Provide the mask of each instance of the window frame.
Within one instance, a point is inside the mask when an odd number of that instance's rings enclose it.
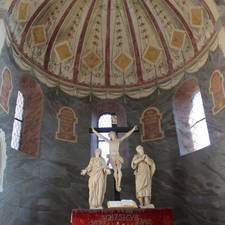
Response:
[[[194,100],[199,93],[201,100],[201,104],[203,108],[203,113],[201,118],[197,120],[192,124],[191,125],[189,121],[190,131],[192,135],[193,149],[194,152],[205,148],[211,145],[211,142],[208,128],[207,123],[207,121],[204,107],[202,95],[200,89],[199,89],[194,92],[193,92],[191,101],[192,105],[193,108],[194,106]],[[207,137],[204,138],[207,138],[207,142],[205,142],[205,146],[200,148],[197,147],[197,144],[195,144],[194,136],[196,135],[195,131],[192,131],[198,127],[202,122],[206,122],[205,123],[207,130]],[[190,118],[192,113],[192,109],[191,109],[189,114],[189,118]],[[199,134],[198,135],[199,137]]]
[[[105,142],[105,140],[101,138],[97,137],[97,148],[99,148],[102,150],[102,154],[103,158],[107,161],[105,162],[108,162],[108,160],[107,156],[109,153],[109,144]],[[106,113],[102,113],[98,118],[97,123],[97,127],[100,128],[106,128],[106,126],[102,127],[104,126],[100,126],[100,120],[103,116],[108,115],[112,116],[111,117],[110,116],[111,123],[111,127],[107,127],[109,128],[113,128],[112,123],[112,117],[114,114],[115,116],[115,113],[109,112],[104,112]],[[100,148],[100,146],[99,143],[106,143],[108,146],[107,152],[108,154],[104,154],[105,150],[104,152],[104,149]],[[101,134],[105,135],[103,134],[109,134],[107,133],[101,133]],[[106,155],[106,157],[103,156]]]
[[[17,151],[21,150],[20,149],[22,137],[23,124],[24,120],[24,109],[25,101],[24,103],[25,99],[23,93],[19,90],[18,89],[17,96],[15,110],[13,122],[12,134],[10,146],[11,146],[11,148]],[[22,104],[23,102],[21,109],[22,113],[21,114],[21,119],[17,117],[17,110],[19,106],[18,107],[19,103],[18,101],[20,97],[21,95],[22,100]],[[15,126],[15,122],[19,123],[20,125],[20,131],[18,135],[17,134],[17,132],[15,132],[16,127]],[[14,144],[15,140],[15,136],[14,138],[15,133],[17,136],[16,139],[18,139],[18,148],[16,148]]]
[[[203,149],[212,145],[210,129],[208,125],[208,116],[207,111],[204,104],[204,100],[202,97],[202,92],[199,85],[198,80],[193,78],[194,79],[189,79],[182,82],[177,88],[173,98],[173,111],[176,128],[177,138],[179,148],[179,152],[180,156],[184,156],[195,152]],[[209,144],[204,145],[199,142],[203,147],[201,148],[196,148],[196,140],[194,144],[194,142],[193,135],[192,135],[194,127],[204,120],[205,120],[208,134],[207,133]],[[200,115],[200,119],[194,120],[189,119],[191,114],[193,102],[194,98],[198,92],[200,92],[203,109],[204,115],[203,119]],[[205,124],[201,124],[202,127],[205,127]]]

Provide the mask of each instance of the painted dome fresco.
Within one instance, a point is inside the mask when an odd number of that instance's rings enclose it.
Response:
[[[13,51],[16,62],[24,69],[31,70],[42,82],[51,87],[59,87],[68,94],[82,97],[92,94],[101,98],[115,98],[125,94],[131,97],[137,98],[150,95],[156,88],[168,89],[173,87],[181,80],[185,73],[196,72],[207,60],[209,51],[216,48],[215,18],[205,0],[31,0],[13,0],[9,10],[7,21],[8,39]]]

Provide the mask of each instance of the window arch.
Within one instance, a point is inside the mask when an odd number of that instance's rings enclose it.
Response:
[[[184,82],[178,89],[175,95],[174,100],[174,113],[177,131],[177,134],[180,151],[180,154],[183,155],[202,149],[210,145],[210,140],[209,135],[205,113],[201,94],[200,89],[198,83],[195,79],[191,79]]]
[[[5,42],[6,32],[5,25],[4,24],[4,20],[2,19],[0,19],[0,33],[1,31],[0,40],[0,54],[1,52]]]
[[[98,120],[98,128],[112,128],[112,113],[105,113],[101,115],[100,116]],[[106,161],[106,162],[108,161],[108,157],[107,157],[109,153],[109,144],[102,139],[101,138],[97,138],[97,143],[98,141],[97,147],[101,149],[102,151],[102,156]],[[100,133],[107,138],[109,133]]]
[[[16,150],[19,150],[21,139],[22,127],[23,123],[24,105],[24,98],[21,92],[19,90],[18,92],[16,104],[14,119],[12,135],[11,143],[11,147]]]
[[[22,123],[18,126],[15,126],[15,129],[13,129],[12,136],[11,147],[33,156],[37,156],[39,153],[40,138],[41,124],[43,109],[43,94],[40,86],[38,82],[37,82],[32,78],[28,75],[24,75],[21,79],[19,85],[19,89],[16,107],[15,108],[15,117],[14,124]],[[15,135],[18,135],[17,142],[14,142]]]

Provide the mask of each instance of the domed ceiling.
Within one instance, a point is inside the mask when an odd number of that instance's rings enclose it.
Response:
[[[93,94],[101,98],[115,98],[125,94],[132,97],[137,98],[149,95],[157,88],[169,89],[178,83],[183,76],[185,72],[195,72],[206,62],[209,50],[216,48],[215,18],[204,0],[34,0],[30,1],[24,0],[13,0],[9,10],[9,15],[7,19],[8,35],[17,62],[25,69],[30,69],[43,82],[49,86],[57,86],[70,95],[83,96]]]

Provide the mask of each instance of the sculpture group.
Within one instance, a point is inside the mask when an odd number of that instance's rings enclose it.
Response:
[[[136,198],[138,199],[141,208],[154,208],[154,204],[151,204],[151,190],[152,178],[154,174],[156,169],[154,161],[145,153],[143,148],[140,144],[136,149],[137,154],[135,154],[133,158],[131,163],[131,167],[134,171],[136,188]],[[87,167],[81,171],[81,175],[89,175],[89,180],[88,184],[89,190],[89,205],[90,209],[101,209],[103,203],[106,190],[107,176],[112,173],[105,160],[101,156],[101,149],[96,149],[95,156],[91,158],[89,163]],[[114,177],[115,181],[116,191],[121,192],[121,185],[122,173],[121,169],[124,161],[119,152],[119,147],[121,142],[130,136],[137,128],[135,125],[131,130],[126,133],[123,137],[117,138],[116,132],[109,132],[109,139],[99,133],[92,127],[92,131],[99,137],[106,141],[109,145],[110,152],[109,157],[109,161],[111,165],[114,172]]]

